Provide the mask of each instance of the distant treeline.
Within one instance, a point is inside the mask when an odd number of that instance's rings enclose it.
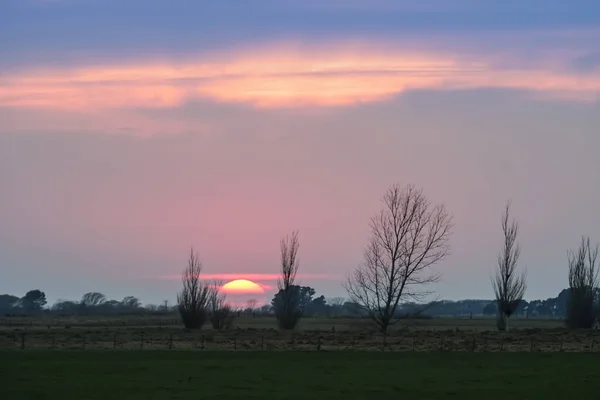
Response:
[[[104,294],[97,292],[90,292],[83,295],[79,301],[67,300],[60,300],[50,306],[47,305],[46,295],[43,291],[36,289],[28,292],[22,297],[6,294],[0,294],[0,314],[5,316],[18,315],[52,314],[65,316],[74,315],[103,315],[126,314],[165,314],[177,312],[177,305],[172,305],[166,300],[161,304],[148,304],[144,306],[136,296],[127,296],[121,300],[108,299]],[[362,313],[357,305],[346,301],[342,298],[332,298],[326,299],[323,295],[315,296],[316,292],[313,288],[306,286],[297,286],[295,292],[298,296],[306,315],[311,316],[323,315],[328,316],[358,315]],[[273,306],[281,294],[279,293],[274,296],[271,304],[259,306],[255,300],[249,300],[244,307],[238,307],[231,310],[240,315],[268,315],[273,314]]]
[[[48,307],[45,293],[38,289],[27,292],[23,297],[6,294],[0,295],[0,315],[27,315],[45,313],[60,315],[101,315],[124,314],[142,314],[147,313],[162,314],[175,313],[178,308],[166,301],[159,305],[151,304],[143,306],[139,299],[133,296],[127,296],[121,300],[112,300],[98,292],[85,293],[79,301],[61,300]],[[497,316],[497,303],[492,300],[462,300],[456,301],[442,300],[427,305],[411,303],[402,305],[398,310],[398,314],[408,316],[432,316]],[[313,288],[306,286],[299,286],[296,291],[300,297],[306,316],[358,316],[367,314],[357,304],[347,301],[343,298],[326,298],[322,295],[318,296]],[[543,300],[521,301],[515,315],[522,317],[557,317],[561,318],[566,317],[569,289],[564,289],[556,297]],[[251,299],[246,306],[233,310],[240,315],[273,315],[273,305],[280,294],[276,294],[271,304],[259,306]]]
[[[497,316],[498,308],[495,300],[468,300],[450,301],[444,300],[433,303],[422,312],[431,316],[467,316],[474,315]],[[570,289],[563,289],[556,297],[531,301],[521,300],[514,314],[512,314],[521,317],[543,317],[562,318],[566,317],[569,297]],[[406,304],[400,307],[401,313],[410,313],[423,307],[422,305],[414,304]],[[596,296],[600,301],[600,291],[596,291]]]
[[[176,309],[165,303],[160,306],[150,306],[143,307],[139,299],[134,296],[126,296],[121,301],[108,299],[104,294],[97,292],[91,292],[84,294],[80,301],[64,300],[60,300],[49,307],[47,305],[46,295],[43,291],[36,289],[28,292],[22,297],[6,294],[0,295],[0,315],[28,315],[44,313],[50,313],[62,315],[80,315],[95,314],[99,315],[120,314],[136,314],[151,311],[157,311],[170,312]]]

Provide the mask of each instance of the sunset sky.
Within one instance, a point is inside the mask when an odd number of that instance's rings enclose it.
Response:
[[[567,249],[578,246],[581,234],[600,242],[600,3],[596,0],[427,0],[309,0],[181,1],[115,0],[0,0],[0,293],[23,294],[34,287],[45,291],[51,302],[59,298],[78,299],[84,292],[99,291],[110,297],[138,296],[144,303],[174,299],[191,245],[195,247],[211,277],[249,279],[262,285],[268,295],[276,288],[280,238],[298,228],[300,240],[300,282],[329,297],[345,295],[340,282],[360,262],[369,234],[369,218],[381,208],[381,197],[390,184],[417,184],[434,203],[444,203],[455,218],[451,256],[437,267],[444,277],[434,290],[444,299],[493,298],[490,279],[501,244],[500,215],[508,198],[521,225],[522,265],[528,269],[528,299],[552,297],[567,285]]]

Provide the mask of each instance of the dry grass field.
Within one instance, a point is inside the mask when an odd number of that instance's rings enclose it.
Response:
[[[98,316],[81,316],[63,317],[51,316],[29,317],[0,317],[0,330],[20,328],[55,328],[126,327],[169,327],[180,328],[182,324],[177,314],[167,315]],[[408,329],[413,330],[446,330],[450,329],[486,331],[496,330],[495,318],[463,318],[439,317],[439,318],[404,320],[395,325],[392,330]],[[328,317],[301,319],[299,330],[333,330],[339,331],[348,330],[373,330],[372,321],[366,318]],[[538,319],[534,318],[526,319],[512,318],[510,329],[555,329],[565,327],[562,319]],[[277,325],[274,317],[261,317],[241,316],[234,320],[233,327],[243,329],[275,329]]]
[[[124,349],[157,350],[329,350],[425,351],[513,352],[517,351],[536,352],[600,352],[600,332],[590,331],[573,332],[565,329],[561,320],[517,319],[512,321],[510,333],[496,333],[494,319],[440,318],[401,321],[387,336],[376,332],[369,320],[354,318],[306,318],[295,332],[280,332],[277,328],[273,317],[238,317],[232,329],[220,332],[207,328],[197,331],[189,331],[184,329],[175,315],[167,316],[95,317],[52,318],[48,317],[28,318],[9,318],[0,320],[0,350],[33,349],[95,349],[120,350]]]

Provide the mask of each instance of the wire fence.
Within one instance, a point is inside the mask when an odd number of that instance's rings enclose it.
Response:
[[[365,351],[418,352],[428,351],[449,352],[600,352],[600,335],[588,335],[565,334],[529,335],[521,333],[509,335],[480,334],[447,332],[426,333],[420,332],[402,336],[355,334],[347,333],[339,334],[299,333],[280,335],[269,332],[265,334],[257,331],[234,334],[179,332],[147,332],[142,330],[137,332],[117,331],[41,332],[17,331],[0,333],[0,350],[138,350],[143,351],[164,350],[231,351],[340,351],[344,350]]]

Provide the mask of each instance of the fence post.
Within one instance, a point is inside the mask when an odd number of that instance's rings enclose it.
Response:
[[[500,345],[500,352],[503,352],[504,338],[501,338]]]
[[[145,334],[143,330],[140,335],[140,350],[143,350],[144,348],[144,338]]]
[[[169,350],[172,350],[173,346],[173,335],[171,332],[169,339]]]
[[[472,352],[475,352],[476,348],[476,341],[475,337],[473,337],[472,344]]]
[[[534,339],[532,336],[531,341],[530,348],[530,352],[533,352],[534,346]]]
[[[560,347],[559,351],[562,352],[563,350],[563,339],[561,336],[560,343]]]
[[[318,337],[317,351],[320,351],[321,349],[321,336]]]

